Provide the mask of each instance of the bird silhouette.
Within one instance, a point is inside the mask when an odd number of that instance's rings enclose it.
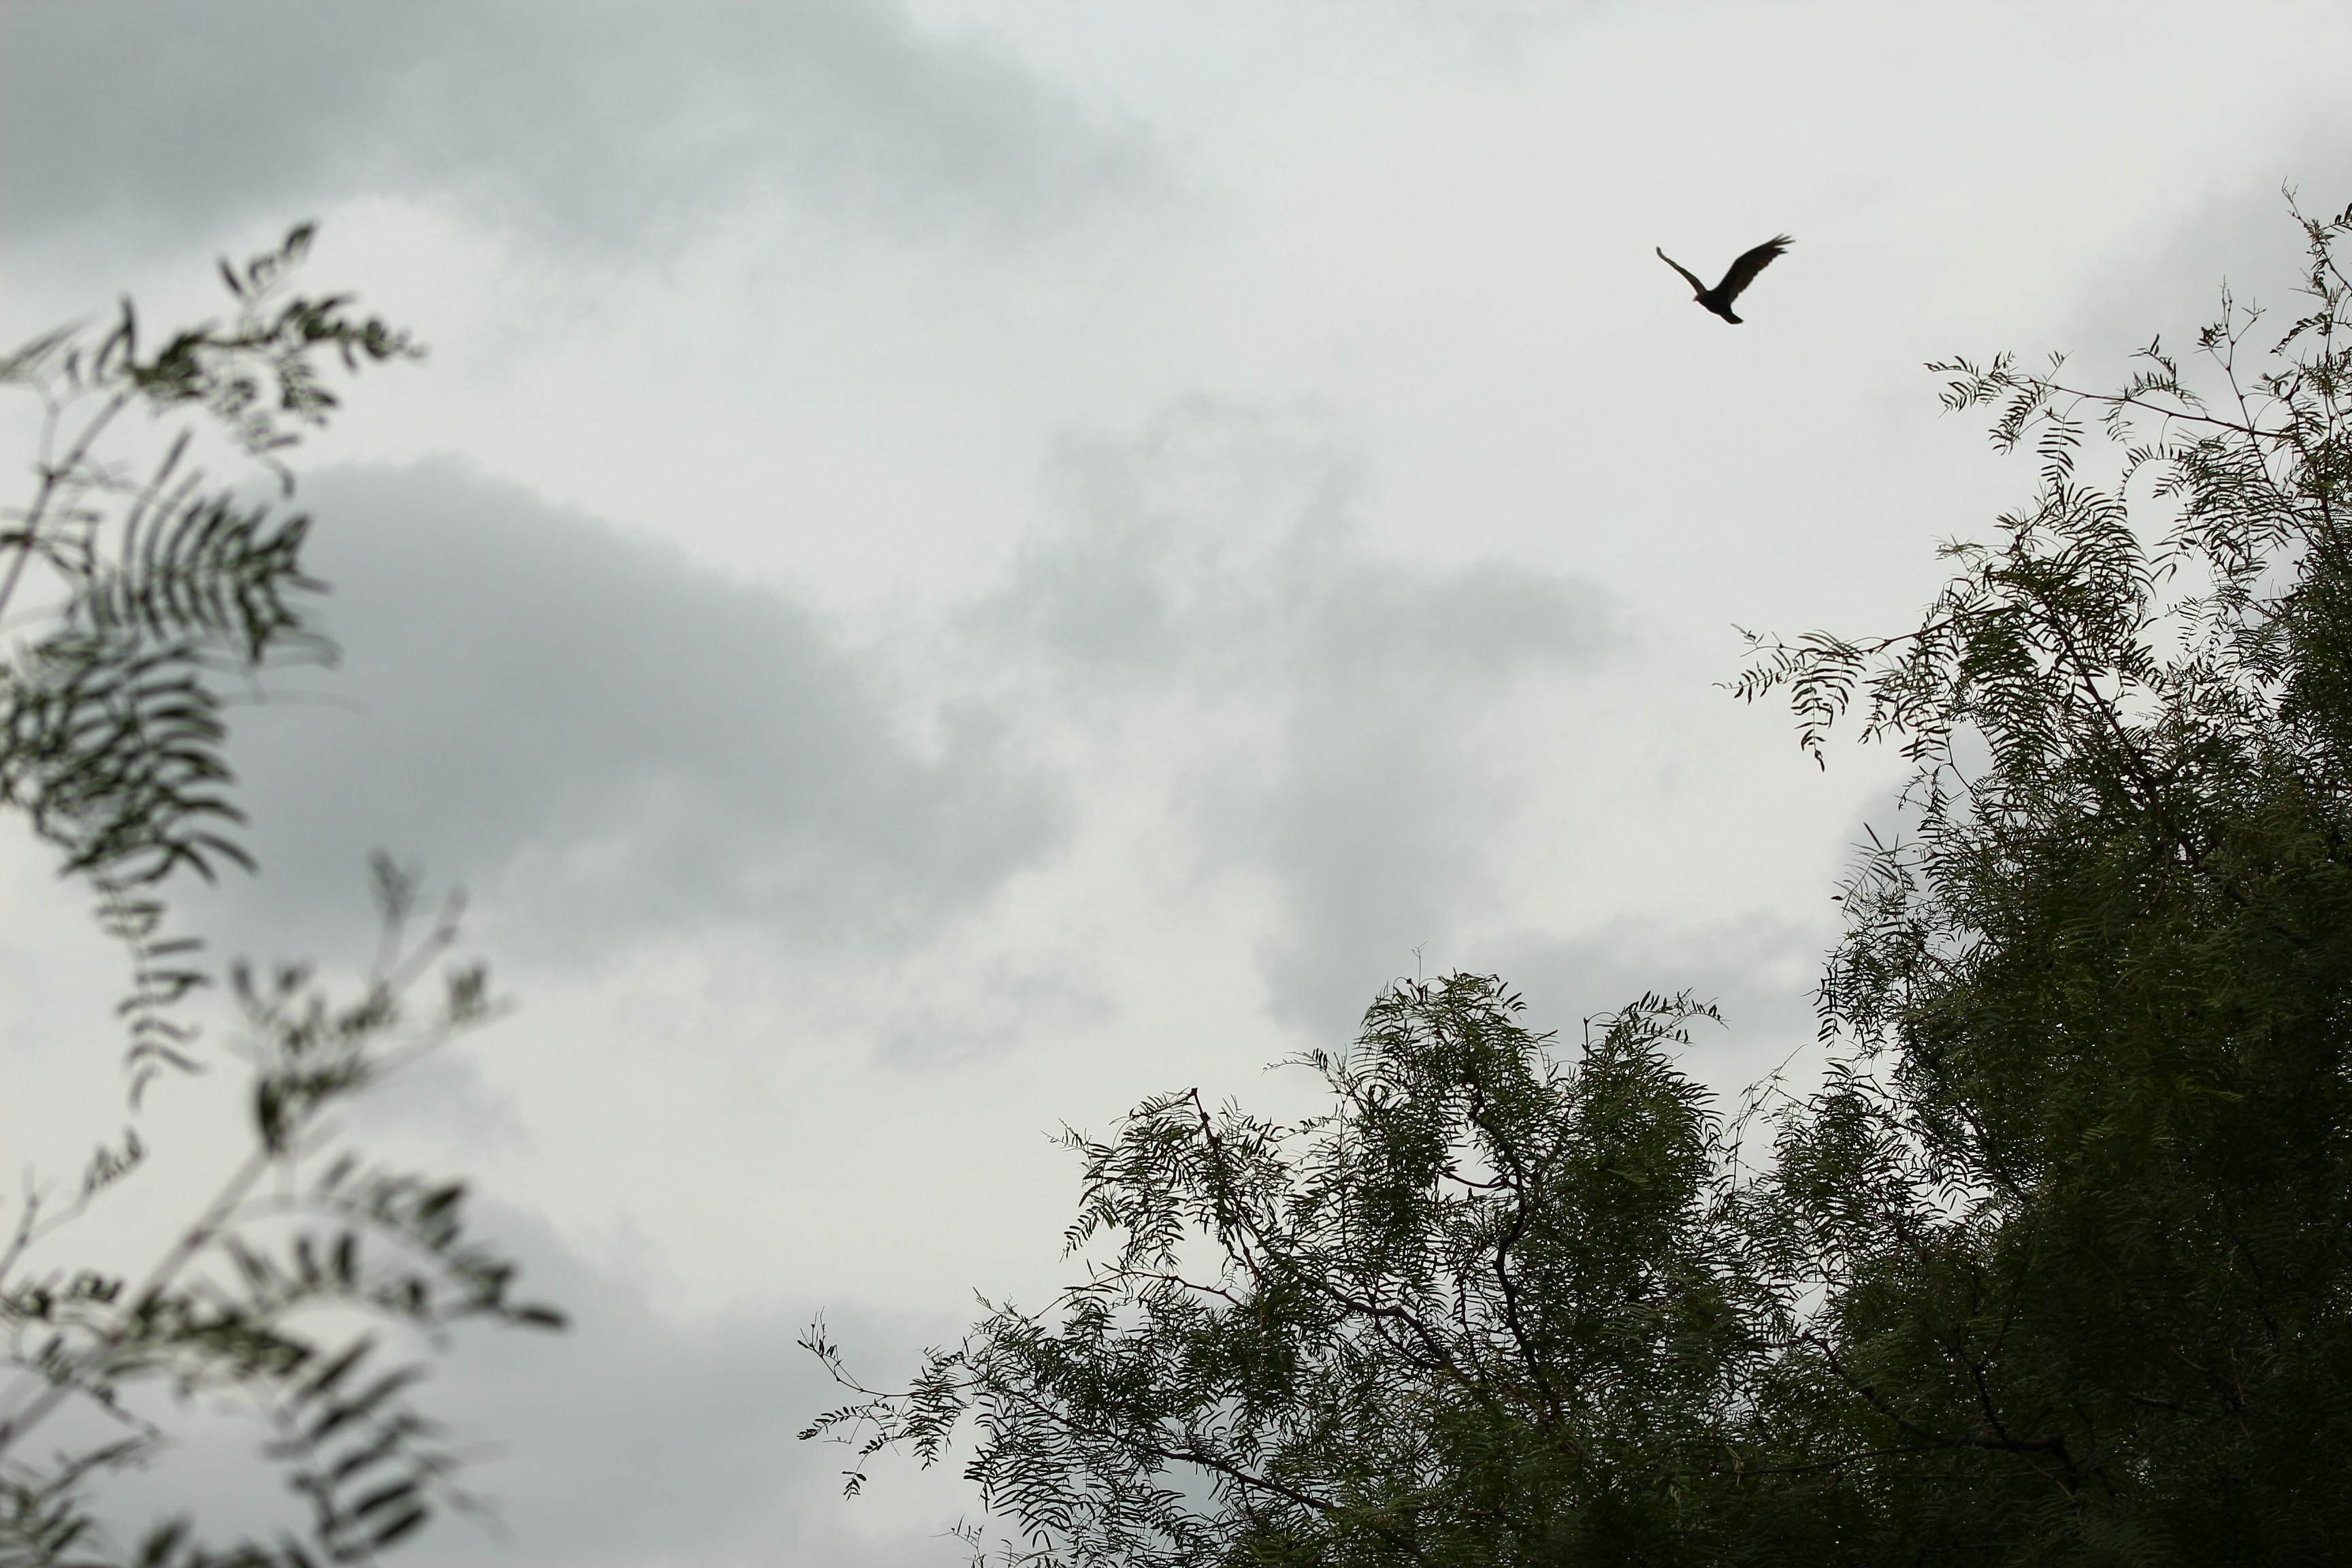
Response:
[[[1781,235],[1744,253],[1732,263],[1720,282],[1711,289],[1696,275],[1657,248],[1656,254],[1692,285],[1696,301],[1728,323],[1740,324],[1743,319],[1734,313],[1730,306],[1764,268],[1785,251],[1792,242],[1791,237]]]

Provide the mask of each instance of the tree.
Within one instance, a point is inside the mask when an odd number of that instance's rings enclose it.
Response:
[[[1082,1212],[1067,1240],[1090,1268],[1042,1312],[999,1307],[896,1394],[866,1390],[808,1431],[938,1462],[970,1416],[982,1502],[1015,1528],[1003,1557],[1034,1564],[2338,1562],[2352,1533],[2352,355],[2338,252],[2352,210],[2305,230],[2309,311],[2275,334],[2231,300],[2197,342],[2210,392],[2157,343],[2119,392],[2095,395],[2003,358],[1942,364],[1950,408],[1993,407],[1995,442],[2039,458],[2039,490],[1989,544],[1948,545],[1955,575],[1913,633],[1877,640],[1759,638],[1739,696],[1788,695],[1810,752],[1845,718],[1911,761],[1909,833],[1880,835],[1844,890],[1849,924],[1820,991],[1827,1074],[1810,1094],[1764,1085],[1727,1121],[1670,1060],[1693,1003],[1649,998],[1608,1018],[1570,1063],[1522,1026],[1500,981],[1462,974],[1383,994],[1351,1053],[1312,1058],[1334,1093],[1328,1116],[1286,1129],[1181,1094],[1145,1102],[1109,1142],[1085,1142]],[[2117,454],[2110,483],[2084,472],[2094,439]],[[821,1324],[808,1342],[848,1382]]]
[[[1070,1245],[1116,1237],[1108,1262],[1058,1301],[1057,1322],[1001,1308],[957,1350],[933,1356],[909,1394],[833,1412],[813,1430],[873,1424],[866,1449],[900,1440],[934,1461],[965,1410],[977,1407],[985,1437],[970,1468],[991,1505],[1022,1521],[1044,1562],[1491,1562],[1509,1540],[1548,1529],[1564,1498],[1704,1439],[1746,1326],[1711,1165],[1701,1090],[1664,1059],[1696,1008],[1653,998],[1611,1020],[1573,1070],[1553,1062],[1496,981],[1461,975],[1394,988],[1373,1005],[1355,1051],[1312,1058],[1337,1100],[1329,1115],[1286,1128],[1181,1093],[1146,1102],[1109,1144],[1068,1139],[1086,1159],[1085,1196]],[[839,1365],[820,1332],[812,1348]]]
[[[1951,407],[1996,406],[1995,440],[2035,449],[2042,479],[2032,506],[2003,519],[1999,547],[1950,546],[1960,571],[1910,637],[1861,646],[1825,637],[1766,651],[1746,690],[1791,689],[1808,744],[1859,694],[1867,734],[1901,739],[1915,764],[1916,837],[1867,856],[1847,893],[1850,930],[1823,979],[1824,1016],[1854,1047],[1850,1067],[1780,1131],[1780,1172],[1759,1206],[1757,1233],[1780,1268],[1832,1291],[1788,1345],[1787,1372],[1859,1453],[1882,1500],[1860,1515],[1884,1552],[1997,1542],[2005,1552],[2235,1563],[2326,1561],[2352,1528],[2351,1469],[2352,1084],[2347,1078],[2352,710],[2347,283],[2335,255],[2352,219],[2305,221],[2310,310],[2266,343],[2259,312],[2232,306],[2198,339],[2218,390],[2205,395],[2158,342],[2120,392],[2093,398],[2005,361],[1947,363]],[[2123,454],[2117,484],[2084,480],[2079,454],[2094,417]],[[2146,475],[2148,493],[2137,519],[2125,486]]]
[[[212,1550],[184,1519],[157,1524],[131,1554],[145,1568],[216,1568],[363,1562],[416,1531],[437,1503],[458,1500],[455,1460],[407,1394],[425,1369],[414,1356],[465,1319],[555,1327],[558,1314],[512,1299],[513,1267],[465,1236],[463,1184],[380,1168],[328,1136],[323,1115],[496,1011],[480,964],[446,964],[431,1007],[413,1002],[457,942],[457,901],[424,910],[415,877],[379,856],[374,879],[385,941],[355,996],[337,1002],[303,964],[228,972],[250,1069],[247,1155],[137,1278],[59,1261],[59,1235],[135,1173],[146,1152],[135,1127],[97,1152],[61,1208],[29,1181],[0,1247],[0,1566],[128,1561],[102,1529],[90,1495],[108,1474],[148,1461],[168,1436],[142,1389],[236,1400],[266,1424],[270,1456],[309,1507],[308,1537]],[[166,890],[175,878],[254,863],[232,834],[242,821],[225,753],[229,689],[292,659],[329,660],[334,650],[306,616],[306,597],[324,588],[300,563],[310,520],[209,478],[194,456],[210,445],[266,471],[283,499],[295,486],[282,455],[338,405],[320,363],[331,353],[349,370],[419,354],[406,334],[350,311],[348,297],[289,294],[312,235],[308,225],[240,269],[221,264],[236,318],[183,330],[147,353],[130,301],[104,333],[61,328],[0,362],[0,381],[40,403],[31,498],[0,525],[0,609],[39,628],[0,662],[0,799],[59,852],[62,871],[95,892],[100,926],[128,950],[132,985],[121,1004],[132,1110],[157,1073],[201,1071],[190,1002],[213,982],[193,938],[167,934]],[[35,1459],[31,1448],[78,1406],[111,1423],[113,1435]],[[131,456],[141,411],[153,421],[150,461]]]

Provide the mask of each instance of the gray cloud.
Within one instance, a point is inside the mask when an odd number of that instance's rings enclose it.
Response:
[[[1006,639],[1023,641],[1083,710],[1209,728],[1190,746],[1173,808],[1212,867],[1250,867],[1276,882],[1285,920],[1259,952],[1277,1017],[1318,1029],[1346,1028],[1421,942],[1443,939],[1477,904],[1492,863],[1491,823],[1522,801],[1533,779],[1508,716],[1528,679],[1590,668],[1611,642],[1611,613],[1599,591],[1570,580],[1495,563],[1428,567],[1368,548],[1353,521],[1363,477],[1346,439],[1305,412],[1277,416],[1194,399],[1169,410],[1132,437],[1071,442],[1055,466],[1061,521],[1027,550],[1011,585],[974,617]]]
[[[360,913],[360,856],[377,846],[488,895],[531,942],[586,958],[635,931],[689,931],[705,921],[767,922],[802,940],[898,946],[974,904],[1059,837],[1056,797],[1007,758],[997,721],[975,708],[902,714],[875,658],[847,647],[803,605],[694,568],[678,556],[446,463],[411,468],[332,469],[307,485],[302,499],[321,519],[313,566],[336,587],[324,617],[347,651],[337,675],[279,679],[278,691],[330,691],[335,707],[281,700],[240,715],[236,755],[267,875],[258,887],[235,886],[242,936],[280,943],[339,912]]]
[[[342,671],[278,683],[330,694],[335,707],[279,700],[240,716],[238,755],[267,876],[231,888],[231,941],[269,951],[316,951],[321,921],[357,925],[361,854],[378,846],[473,889],[498,915],[493,945],[517,960],[551,952],[591,963],[638,937],[745,922],[844,952],[903,956],[1085,830],[1080,804],[1146,791],[1165,813],[1164,844],[1198,876],[1262,878],[1276,899],[1257,959],[1277,1019],[1321,1033],[1348,1030],[1381,984],[1484,914],[1508,820],[1539,779],[1511,712],[1533,683],[1576,676],[1601,658],[1613,634],[1602,597],[1578,583],[1491,563],[1429,567],[1372,549],[1355,523],[1362,478],[1346,437],[1314,417],[1186,401],[1128,436],[1069,441],[1049,467],[1049,515],[997,587],[939,626],[901,627],[908,700],[880,663],[786,596],[740,586],[455,465],[330,470],[301,499],[321,517],[315,567],[337,587],[326,619],[348,651]],[[1014,949],[977,961],[1004,1016],[991,1023],[965,993],[900,989],[883,1049],[912,1058],[992,1047],[1041,1016],[1100,1017],[1085,955]]]
[[[335,706],[279,700],[239,716],[238,755],[267,876],[231,887],[231,941],[268,951],[316,951],[321,921],[357,925],[361,854],[378,846],[473,889],[497,914],[493,945],[517,960],[553,952],[590,963],[641,937],[745,923],[837,952],[903,957],[1085,833],[1087,803],[1149,795],[1166,824],[1160,842],[1192,876],[1261,879],[1274,900],[1256,960],[1276,1018],[1322,1036],[1349,1030],[1373,993],[1430,944],[1450,963],[1490,920],[1513,820],[1542,784],[1541,745],[1517,715],[1532,693],[1584,678],[1622,637],[1602,595],[1574,581],[1496,563],[1426,566],[1375,550],[1356,526],[1363,479],[1346,438],[1307,413],[1275,414],[1191,400],[1128,435],[1069,441],[1050,466],[1048,516],[996,588],[939,625],[904,626],[901,679],[789,597],[740,585],[454,465],[330,470],[303,492],[321,519],[316,566],[336,586],[327,620],[348,651],[342,671],[278,683],[329,693]],[[966,993],[902,988],[881,1048],[911,1058],[1000,1047],[1039,1017],[1102,1018],[1086,953],[1028,950],[971,956],[1003,1014],[981,1017]]]
[[[357,194],[452,195],[481,217],[570,244],[664,249],[733,197],[766,188],[866,221],[1015,231],[1054,222],[1151,167],[1150,142],[1132,125],[1105,122],[1065,91],[971,38],[928,36],[891,0],[708,3],[648,8],[604,0],[418,0],[399,5],[319,5],[301,0],[228,0],[200,5],[19,4],[0,11],[0,232],[18,240],[83,222],[172,237],[297,212]]]

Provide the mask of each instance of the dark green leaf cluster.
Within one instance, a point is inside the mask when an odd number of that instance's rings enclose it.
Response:
[[[1954,575],[1916,630],[1896,638],[1759,640],[1741,696],[1786,695],[1810,752],[1848,715],[1911,760],[1908,831],[1874,836],[1843,895],[1849,922],[1820,991],[1827,1071],[1811,1093],[1768,1085],[1726,1126],[1672,1063],[1685,1005],[1647,1003],[1615,1016],[1571,1068],[1517,1025],[1500,983],[1465,975],[1390,992],[1350,1056],[1322,1061],[1338,1108],[1293,1130],[1178,1095],[1144,1104],[1113,1142],[1085,1143],[1087,1197],[1069,1240],[1096,1262],[1043,1314],[999,1308],[901,1393],[864,1394],[810,1430],[939,1460],[964,1430],[985,1504],[1017,1529],[1007,1560],[1050,1564],[2304,1564],[2352,1554],[2352,285],[2336,265],[2351,211],[2304,224],[2310,310],[2280,332],[2228,301],[2189,374],[2157,343],[2121,392],[2092,395],[2006,359],[1944,364],[1954,408],[1992,407],[1996,442],[2038,458],[2039,489],[1990,544],[1950,543]]]
[[[214,430],[292,488],[279,454],[337,406],[318,363],[329,353],[349,367],[417,354],[409,338],[376,319],[352,316],[347,296],[282,298],[311,240],[303,225],[278,249],[223,273],[238,308],[233,323],[194,326],[143,353],[136,311],[127,300],[113,328],[92,342],[73,330],[47,334],[0,363],[0,383],[34,394],[43,410],[30,504],[0,514],[0,616],[9,616],[24,590],[50,593],[40,635],[0,662],[0,802],[26,811],[37,831],[62,849],[68,874],[90,874],[109,889],[151,888],[182,868],[210,878],[218,861],[251,866],[229,831],[243,816],[226,794],[223,677],[249,676],[287,658],[330,658],[332,647],[306,623],[299,600],[323,588],[299,563],[310,520],[242,499],[236,485],[216,485],[188,457],[195,429]],[[195,416],[142,471],[110,455],[125,414],[137,407],[160,419]]]
[[[1878,1540],[1984,1557],[2272,1563],[2333,1560],[2352,1524],[2352,1099],[2345,1028],[2352,1014],[2352,694],[2339,676],[2352,645],[2345,371],[2352,358],[2336,247],[2352,228],[2351,212],[2306,225],[2312,310],[2257,354],[2258,313],[2234,310],[2199,340],[2222,392],[2200,396],[2158,343],[2121,393],[2089,399],[2046,374],[1951,364],[1955,406],[1997,405],[1996,440],[2038,452],[2042,485],[1996,550],[1952,547],[1961,570],[1917,635],[1873,646],[1866,662],[1867,730],[1903,737],[1915,763],[1916,835],[1874,846],[1846,892],[1851,929],[1824,975],[1823,1019],[1850,1049],[1846,1070],[1780,1128],[1780,1172],[1758,1232],[1788,1278],[1823,1279],[1832,1294],[1790,1347],[1791,1369],[1871,1447],[1919,1451],[1870,1467],[1891,1498],[1870,1514]],[[2085,482],[2075,457],[2088,411],[2124,450],[2123,478],[2149,474],[2162,529],[2137,529],[2123,489]],[[1769,649],[1762,689],[1853,655]]]

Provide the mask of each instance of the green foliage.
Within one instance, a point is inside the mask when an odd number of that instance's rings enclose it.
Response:
[[[276,659],[329,657],[332,649],[304,621],[299,598],[322,588],[299,563],[310,519],[243,500],[236,486],[216,486],[187,457],[197,430],[214,430],[293,488],[279,455],[337,406],[316,362],[331,352],[348,367],[419,354],[410,339],[376,319],[354,319],[346,296],[282,298],[312,238],[308,225],[295,228],[278,250],[222,272],[238,309],[233,324],[190,327],[143,355],[135,308],[126,299],[113,328],[93,342],[71,328],[42,336],[0,363],[0,384],[31,392],[42,407],[30,503],[0,513],[0,616],[45,572],[58,594],[47,633],[0,665],[0,802],[26,811],[37,832],[64,851],[64,868],[116,889],[154,885],[184,868],[211,879],[216,862],[251,863],[226,830],[243,817],[227,795],[221,676],[257,672]],[[137,407],[160,419],[194,415],[143,471],[109,454],[125,414]]]
[[[561,1316],[512,1297],[513,1266],[467,1237],[464,1184],[382,1169],[335,1145],[324,1121],[408,1062],[493,1016],[485,971],[450,963],[459,904],[453,899],[410,941],[419,913],[415,879],[379,855],[374,884],[386,937],[357,995],[339,1002],[301,965],[230,972],[251,1082],[245,1101],[249,1152],[139,1276],[58,1263],[55,1237],[139,1172],[147,1151],[135,1128],[91,1157],[74,1199],[56,1211],[29,1179],[0,1255],[0,1568],[135,1563],[145,1568],[294,1568],[367,1562],[419,1530],[439,1505],[472,1506],[454,1479],[458,1461],[408,1395],[453,1326],[473,1320],[552,1329]],[[131,951],[133,985],[118,1008],[130,1026],[132,1098],[159,1068],[197,1068],[183,1003],[207,983],[192,939],[163,937],[168,879],[251,860],[226,831],[244,818],[226,793],[222,681],[332,651],[305,621],[299,599],[321,589],[299,559],[310,523],[211,487],[187,454],[207,432],[293,486],[278,455],[336,405],[315,363],[331,351],[349,367],[415,353],[404,334],[348,314],[344,297],[280,299],[310,239],[307,225],[243,269],[222,268],[239,311],[232,327],[193,327],[143,357],[132,306],[92,345],[70,330],[47,335],[0,365],[0,381],[33,391],[43,409],[32,499],[0,531],[0,610],[28,584],[54,592],[35,636],[0,664],[0,794],[98,894],[100,926]],[[244,1407],[270,1432],[264,1450],[308,1508],[305,1537],[214,1551],[184,1519],[158,1524],[127,1557],[100,1528],[93,1494],[109,1474],[146,1463],[167,1445],[156,1395]],[[121,416],[136,406],[183,422],[142,478],[109,452]],[[127,1435],[37,1462],[30,1443],[77,1405]]]
[[[864,1431],[866,1453],[899,1441],[935,1459],[962,1415],[976,1409],[988,1437],[971,1469],[990,1506],[1024,1520],[1044,1562],[1494,1562],[1498,1544],[1548,1525],[1564,1491],[1634,1489],[1654,1454],[1700,1447],[1744,1335],[1701,1091],[1666,1060],[1699,1006],[1653,997],[1616,1016],[1569,1069],[1515,1019],[1520,1004],[1492,980],[1462,975],[1394,988],[1375,1004],[1353,1053],[1310,1058],[1335,1097],[1329,1114],[1286,1128],[1182,1093],[1145,1103],[1110,1144],[1068,1140],[1086,1160],[1085,1195],[1070,1248],[1109,1238],[1109,1258],[1045,1317],[1001,1308],[958,1349],[933,1355],[907,1397],[874,1397],[823,1416],[810,1432]]]
[[[145,1441],[100,1449],[100,1469],[143,1459],[164,1434],[124,1399],[138,1385],[165,1386],[180,1397],[229,1394],[267,1420],[276,1433],[268,1449],[312,1509],[311,1546],[254,1552],[253,1561],[362,1562],[424,1523],[436,1495],[463,1500],[447,1481],[457,1464],[404,1395],[423,1370],[412,1361],[386,1365],[380,1332],[349,1328],[352,1313],[428,1342],[448,1326],[474,1318],[545,1328],[561,1322],[550,1310],[510,1300],[511,1266],[466,1238],[462,1185],[366,1167],[356,1155],[321,1149],[320,1118],[405,1062],[487,1016],[479,970],[460,969],[446,977],[439,1007],[410,1025],[400,999],[455,941],[446,917],[350,1003],[337,1006],[296,967],[262,984],[237,975],[251,1060],[251,1152],[142,1279],[58,1268],[29,1276],[20,1264],[137,1162],[102,1150],[77,1203],[54,1217],[29,1194],[0,1264],[0,1327],[7,1336],[6,1362],[28,1374],[0,1404],[0,1457],[77,1398],[125,1422]],[[0,1472],[0,1503],[56,1508],[59,1476]],[[92,1468],[84,1455],[62,1473],[77,1484]]]
[[[511,1299],[513,1267],[466,1237],[463,1184],[374,1168],[323,1138],[321,1120],[403,1065],[490,1016],[483,973],[474,965],[446,972],[437,1007],[413,1021],[404,1002],[456,941],[454,905],[418,942],[399,942],[412,891],[388,862],[378,862],[392,934],[385,961],[353,1000],[338,1005],[296,965],[259,982],[241,968],[233,976],[251,1067],[249,1154],[140,1279],[96,1270],[32,1268],[49,1238],[137,1168],[144,1151],[136,1138],[94,1156],[75,1202],[53,1215],[28,1192],[0,1259],[0,1361],[22,1374],[0,1400],[0,1564],[63,1563],[98,1538],[83,1493],[94,1475],[148,1460],[166,1434],[126,1395],[142,1386],[168,1389],[180,1399],[228,1395],[263,1419],[275,1434],[265,1450],[310,1507],[310,1540],[209,1556],[181,1521],[154,1531],[138,1562],[169,1565],[362,1563],[422,1526],[436,1502],[468,1502],[451,1479],[457,1464],[406,1396],[424,1367],[392,1352],[436,1343],[449,1327],[474,1319],[545,1329],[562,1324],[558,1313]],[[77,1400],[116,1419],[134,1435],[44,1468],[16,1460],[32,1433]]]
[[[1890,1453],[1855,1470],[1909,1502],[1873,1517],[1885,1545],[2105,1560],[2319,1561],[2352,1529],[2352,1100],[2344,1035],[2352,992],[2352,772],[2342,670],[2352,639],[2347,550],[2347,284],[2333,257],[2351,212],[2306,224],[2310,310],[2258,353],[2259,313],[2233,308],[2199,341],[2224,391],[2204,398],[2158,343],[2121,393],[2090,399],[2045,374],[1952,363],[1950,406],[1996,405],[1995,440],[2036,451],[2042,479],[2032,506],[2003,519],[2000,547],[1950,546],[1960,571],[1916,635],[1863,647],[1827,639],[1768,650],[1748,692],[1844,684],[1864,698],[1866,733],[1901,737],[1913,762],[1916,835],[1874,847],[1846,890],[1851,928],[1823,978],[1823,1018],[1851,1047],[1844,1073],[1780,1127],[1780,1175],[1759,1206],[1759,1232],[1789,1278],[1828,1280],[1832,1296],[1790,1347],[1790,1366],[1855,1441]],[[2079,473],[2087,413],[2123,450],[2122,482],[2102,489]],[[2138,520],[2122,485],[2145,474],[2153,491]]]
[[[1384,995],[1353,1055],[1324,1062],[1337,1109],[1290,1130],[1175,1095],[1144,1104],[1109,1144],[1085,1143],[1087,1194],[1069,1243],[1096,1259],[1044,1314],[998,1309],[900,1393],[864,1394],[810,1430],[939,1461],[970,1418],[969,1475],[1018,1533],[1004,1559],[1032,1563],[2303,1563],[2343,1561],[2352,1524],[2352,344],[2337,253],[2352,213],[2305,226],[2309,311],[2274,334],[2234,303],[2198,339],[2204,384],[2155,343],[2123,390],[2095,396],[2003,359],[1944,364],[1951,408],[1993,408],[1995,441],[2038,458],[2039,490],[1989,544],[1948,544],[1954,576],[1913,633],[1877,640],[1759,638],[1740,696],[1787,695],[1811,755],[1848,717],[1910,759],[1909,831],[1874,837],[1844,892],[1849,923],[1820,990],[1827,1072],[1803,1097],[1768,1086],[1726,1125],[1664,1049],[1692,1010],[1651,1000],[1617,1016],[1571,1068],[1517,1025],[1500,982],[1462,975]],[[2103,446],[2116,460],[2103,484],[2084,459]],[[1760,1131],[1772,1147],[1760,1170],[1741,1154]]]

